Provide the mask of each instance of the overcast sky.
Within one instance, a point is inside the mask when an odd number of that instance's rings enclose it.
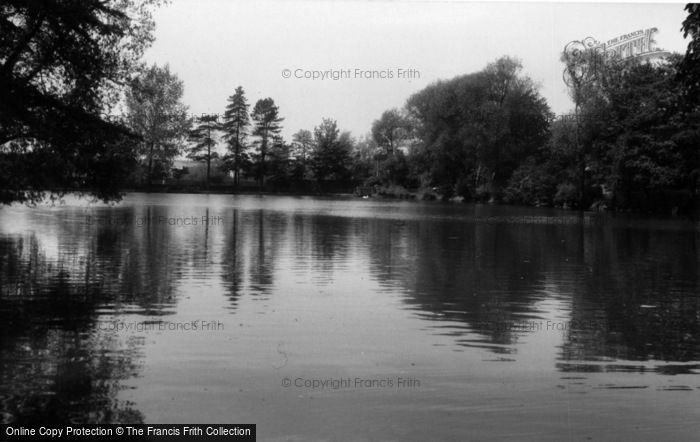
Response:
[[[260,98],[273,97],[285,119],[283,134],[288,141],[298,129],[312,129],[325,117],[336,119],[340,128],[359,136],[368,132],[372,122],[386,109],[403,106],[408,97],[432,82],[479,70],[504,54],[521,58],[524,72],[541,85],[541,92],[555,113],[564,113],[571,107],[562,78],[563,67],[558,58],[566,42],[591,36],[602,42],[640,29],[657,27],[656,47],[684,53],[687,45],[680,32],[681,22],[686,16],[682,4],[614,3],[484,3],[453,1],[286,1],[174,0],[156,11],[156,41],[146,55],[146,61],[165,64],[185,82],[184,100],[193,114],[223,112],[227,99],[238,85],[243,86],[251,106]],[[349,77],[336,80],[295,78],[312,71],[348,70]],[[357,71],[382,71],[388,78],[358,78]],[[406,74],[399,79],[399,68]]]

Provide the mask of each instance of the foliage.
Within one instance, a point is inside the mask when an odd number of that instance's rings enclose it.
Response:
[[[368,134],[355,142],[351,153],[351,175],[354,181],[361,182],[365,181],[365,185],[371,185],[367,182],[371,179],[376,179],[379,183],[380,166],[377,154],[379,148],[371,136]]]
[[[681,147],[686,159],[686,166],[684,175],[692,198],[696,202],[700,184],[700,5],[691,3],[686,5],[685,9],[688,13],[688,17],[684,20],[682,28],[685,38],[691,37],[685,56],[681,62],[678,75],[682,88],[682,98],[684,129],[676,135],[675,140]]]
[[[685,56],[680,67],[680,74],[684,88],[684,93],[687,103],[691,103],[697,107],[700,103],[700,4],[694,3],[688,3],[685,8],[688,13],[688,17],[682,22],[682,29],[684,38],[691,37]]]
[[[270,182],[277,186],[288,186],[290,182],[292,168],[291,165],[291,146],[283,140],[282,136],[275,136],[272,141],[269,153],[269,166],[267,170]]]
[[[549,164],[538,164],[534,157],[531,157],[516,169],[510,179],[508,185],[504,190],[504,201],[512,204],[546,206],[553,205],[553,200],[552,196],[556,192],[557,181],[555,176],[549,168]]]
[[[188,134],[192,144],[187,156],[206,165],[207,185],[212,165],[234,175],[233,184],[239,186],[241,173],[255,176],[261,189],[268,178],[275,187],[304,186],[313,178],[318,186],[353,182],[391,193],[407,195],[407,188],[425,195],[458,196],[471,200],[585,208],[602,200],[618,209],[645,209],[655,206],[683,206],[697,198],[700,165],[700,6],[690,3],[681,29],[690,40],[686,54],[653,61],[611,59],[595,42],[585,40],[567,47],[561,57],[574,108],[568,118],[555,120],[537,85],[523,73],[519,59],[500,57],[480,71],[433,83],[409,98],[403,108],[386,110],[373,124],[368,134],[357,141],[328,117],[312,130],[299,130],[289,144],[280,136],[282,119],[272,98],[258,99],[251,112],[241,85],[228,99],[221,126],[213,117],[199,117],[194,131],[182,101],[183,84],[168,68],[139,66],[138,60],[152,40],[153,22],[150,11],[160,1],[105,0],[49,0],[42,2],[18,0],[0,4],[0,202],[39,201],[47,190],[58,193],[72,189],[88,190],[103,200],[117,199],[125,178],[143,169],[148,182],[168,176]],[[222,132],[229,152],[221,160],[213,150],[218,130]],[[126,113],[122,119],[112,116],[123,95]]]
[[[118,102],[123,88],[137,67],[137,62],[145,49],[152,42],[154,25],[150,10],[158,2],[138,2],[126,0],[51,0],[39,1],[18,0],[0,4],[0,139],[0,199],[4,203],[15,201],[37,202],[44,195],[43,190],[56,191],[65,188],[78,186],[105,200],[118,199],[120,186],[134,165],[133,138],[120,122],[108,115]]]
[[[263,186],[267,172],[265,163],[270,142],[281,130],[281,123],[284,119],[279,116],[279,110],[272,98],[265,98],[257,101],[251,115],[254,125],[252,134],[258,138],[256,145],[257,151],[255,155],[256,160],[254,173],[259,182],[259,186]]]
[[[439,187],[446,198],[456,193],[469,199],[479,186],[485,185],[492,194],[505,185],[518,165],[546,141],[551,114],[544,98],[540,96],[536,86],[528,77],[520,75],[521,65],[519,61],[508,57],[503,57],[479,72],[435,83],[412,96],[407,103],[408,115],[414,120],[421,146],[414,153],[430,177],[430,185]]]
[[[350,153],[352,149],[353,142],[349,132],[340,133],[336,121],[328,118],[324,118],[321,124],[314,128],[314,135],[315,147],[312,157],[312,168],[317,181],[332,180],[343,180],[348,178],[349,172]]]
[[[308,178],[309,172],[309,161],[314,145],[314,141],[312,132],[308,130],[302,129],[297,132],[293,135],[293,139],[291,147],[294,159],[292,175],[296,181],[302,181]]]
[[[211,162],[219,157],[217,152],[212,152],[212,148],[217,145],[216,134],[221,127],[218,121],[218,115],[214,114],[204,114],[196,118],[197,126],[189,132],[189,141],[194,144],[188,150],[188,157],[198,162],[203,162],[207,164],[206,182],[206,186],[209,186],[211,174]]]
[[[386,155],[394,155],[397,151],[411,135],[411,126],[408,118],[401,113],[396,109],[392,109],[384,112],[380,118],[373,123],[371,131],[373,139],[379,147],[383,149]]]
[[[236,186],[240,185],[240,174],[241,170],[247,168],[249,160],[246,150],[245,140],[247,136],[247,131],[250,124],[250,119],[248,113],[249,106],[247,102],[243,88],[239,85],[236,89],[234,94],[228,98],[228,104],[224,113],[222,128],[229,152],[224,158],[225,169],[234,172],[234,182]]]
[[[670,196],[686,189],[691,196],[697,186],[697,179],[693,179],[693,171],[698,168],[697,133],[684,110],[684,102],[681,71],[684,59],[675,55],[663,60],[653,61],[604,59],[600,65],[596,80],[580,87],[587,92],[587,98],[578,103],[579,154],[574,163],[568,166],[569,170],[578,169],[579,195],[588,207],[595,196],[589,193],[596,188],[610,190],[613,207],[623,209],[668,210],[668,205],[685,206],[688,201],[673,201]]]
[[[187,107],[181,102],[184,91],[183,84],[176,75],[171,73],[168,66],[161,68],[154,64],[131,82],[131,86],[126,95],[127,122],[132,130],[141,136],[142,141],[139,146],[139,154],[146,166],[146,178],[149,185],[155,176],[163,174],[153,169],[169,170],[173,160],[180,152],[184,145],[191,123],[187,115]]]

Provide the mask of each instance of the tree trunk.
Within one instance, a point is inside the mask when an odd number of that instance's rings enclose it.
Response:
[[[579,184],[580,188],[579,193],[580,191],[579,200],[579,210],[581,211],[585,210],[584,206],[585,200],[585,168],[586,170],[585,161],[585,155],[582,154],[579,160],[580,164],[579,166],[580,168],[579,172],[580,176],[580,182]]]
[[[234,166],[233,170],[234,174],[233,178],[234,184],[234,188],[238,191],[239,183],[240,156],[240,121],[237,121],[236,124],[234,152]]]
[[[265,158],[266,154],[267,140],[264,136],[261,143],[260,159],[259,172],[259,190],[261,193],[264,187],[265,175]]]
[[[151,142],[150,145],[149,154],[149,158],[147,174],[147,183],[149,188],[151,187],[152,183],[152,166],[153,160],[154,146],[155,142]]]
[[[208,130],[207,149],[207,166],[206,185],[206,189],[209,190],[210,178],[210,174],[211,152],[212,142],[211,135],[211,121],[207,129]]]
[[[210,181],[210,173],[211,153],[211,146],[212,145],[208,144],[207,165],[207,172],[206,183],[206,187],[207,191],[209,189]]]
[[[235,160],[234,169],[234,185],[237,190],[240,183],[240,145],[237,134],[235,145],[234,162]]]

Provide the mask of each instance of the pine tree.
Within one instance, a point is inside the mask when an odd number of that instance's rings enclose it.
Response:
[[[240,173],[242,166],[245,162],[246,154],[245,140],[250,122],[248,111],[249,106],[246,100],[243,88],[240,86],[236,88],[234,95],[227,98],[229,103],[226,108],[222,128],[229,152],[224,159],[228,169],[233,171],[234,175],[234,184],[237,188],[240,184]]]
[[[264,182],[266,173],[265,166],[265,162],[269,145],[275,135],[279,134],[283,118],[279,117],[279,110],[272,98],[266,98],[258,100],[251,115],[254,125],[253,135],[257,136],[260,139],[256,142],[258,151],[257,158],[256,173],[260,189],[264,186]]]
[[[216,144],[216,132],[221,129],[218,120],[218,115],[214,114],[204,114],[196,119],[197,125],[189,134],[189,139],[194,145],[188,149],[188,157],[199,162],[206,162],[207,166],[206,184],[206,188],[209,189],[211,164],[212,159],[218,158],[218,154],[211,151]]]

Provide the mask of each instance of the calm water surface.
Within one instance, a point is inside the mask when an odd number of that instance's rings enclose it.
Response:
[[[550,210],[434,203],[259,196],[130,194],[114,207],[74,200],[55,206],[0,208],[0,422],[27,425],[85,423],[257,423],[259,440],[579,440],[694,440],[700,432],[700,226],[689,221],[625,218]]]

